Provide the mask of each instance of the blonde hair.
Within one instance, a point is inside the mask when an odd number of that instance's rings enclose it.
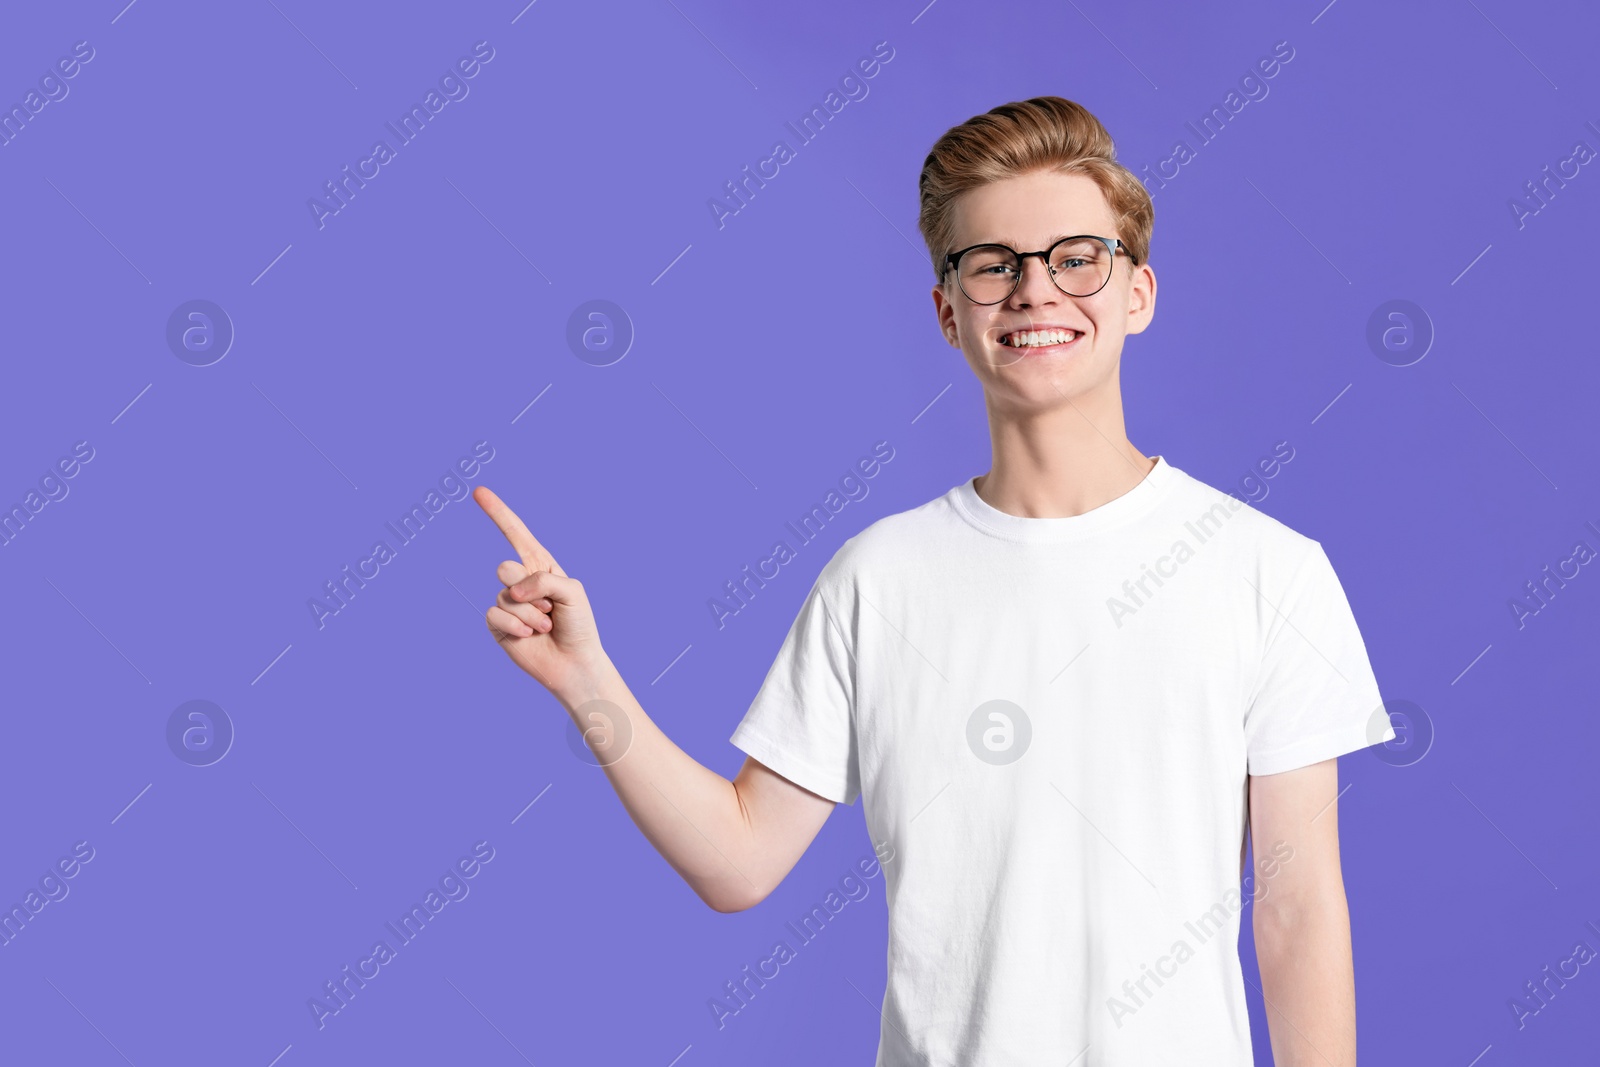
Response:
[[[953,209],[960,194],[993,182],[1043,169],[1087,175],[1101,189],[1133,264],[1147,261],[1153,223],[1153,203],[1142,182],[1125,166],[1117,161],[1112,138],[1099,120],[1080,104],[1057,96],[1044,96],[1001,105],[948,130],[939,138],[925,160],[919,178],[919,228],[928,247],[936,276],[942,279],[945,255],[955,251]]]

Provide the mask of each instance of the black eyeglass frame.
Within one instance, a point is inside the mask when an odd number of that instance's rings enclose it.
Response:
[[[1024,262],[1029,257],[1040,257],[1053,283],[1064,295],[1085,297],[1095,295],[1109,282],[1112,272],[1108,270],[1105,280],[1093,292],[1086,294],[1074,294],[1062,289],[1056,279],[1056,272],[1051,268],[1049,256],[1057,246],[1070,241],[1088,239],[1096,240],[1106,245],[1114,263],[1114,257],[1120,251],[1129,257],[1130,261],[1137,263],[1127,245],[1118,238],[1107,238],[1096,235],[1081,234],[1062,238],[1045,250],[1029,252],[1019,252],[1006,245],[996,242],[984,242],[946,255],[944,275],[957,267],[961,256],[978,248],[993,247],[1004,248],[1016,257],[1018,268],[1011,290],[1004,296],[996,300],[983,302],[973,299],[960,284],[959,271],[957,275],[958,286],[969,301],[982,307],[1000,303],[1010,298],[1020,284]]]

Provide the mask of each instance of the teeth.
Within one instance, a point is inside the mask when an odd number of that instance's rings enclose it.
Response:
[[[1054,329],[1039,331],[1021,331],[1008,335],[1002,342],[1012,347],[1031,347],[1068,342],[1076,336],[1073,331]]]

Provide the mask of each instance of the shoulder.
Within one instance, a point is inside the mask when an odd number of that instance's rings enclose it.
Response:
[[[1246,564],[1252,569],[1291,573],[1322,550],[1317,540],[1259,509],[1244,499],[1219,489],[1175,468],[1172,489],[1167,504],[1203,537],[1226,533],[1219,541],[1239,564]]]
[[[932,546],[941,543],[950,522],[950,490],[919,505],[880,517],[843,542],[819,574],[818,582],[830,596],[855,588],[863,575],[881,575],[911,565]]]

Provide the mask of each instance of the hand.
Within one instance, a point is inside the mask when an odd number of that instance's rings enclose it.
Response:
[[[505,586],[486,615],[487,626],[514,662],[559,699],[584,678],[596,676],[605,659],[592,611],[581,583],[567,575],[516,514],[485,486],[479,485],[472,496],[504,534],[522,561],[503,561],[496,570],[498,580]]]

